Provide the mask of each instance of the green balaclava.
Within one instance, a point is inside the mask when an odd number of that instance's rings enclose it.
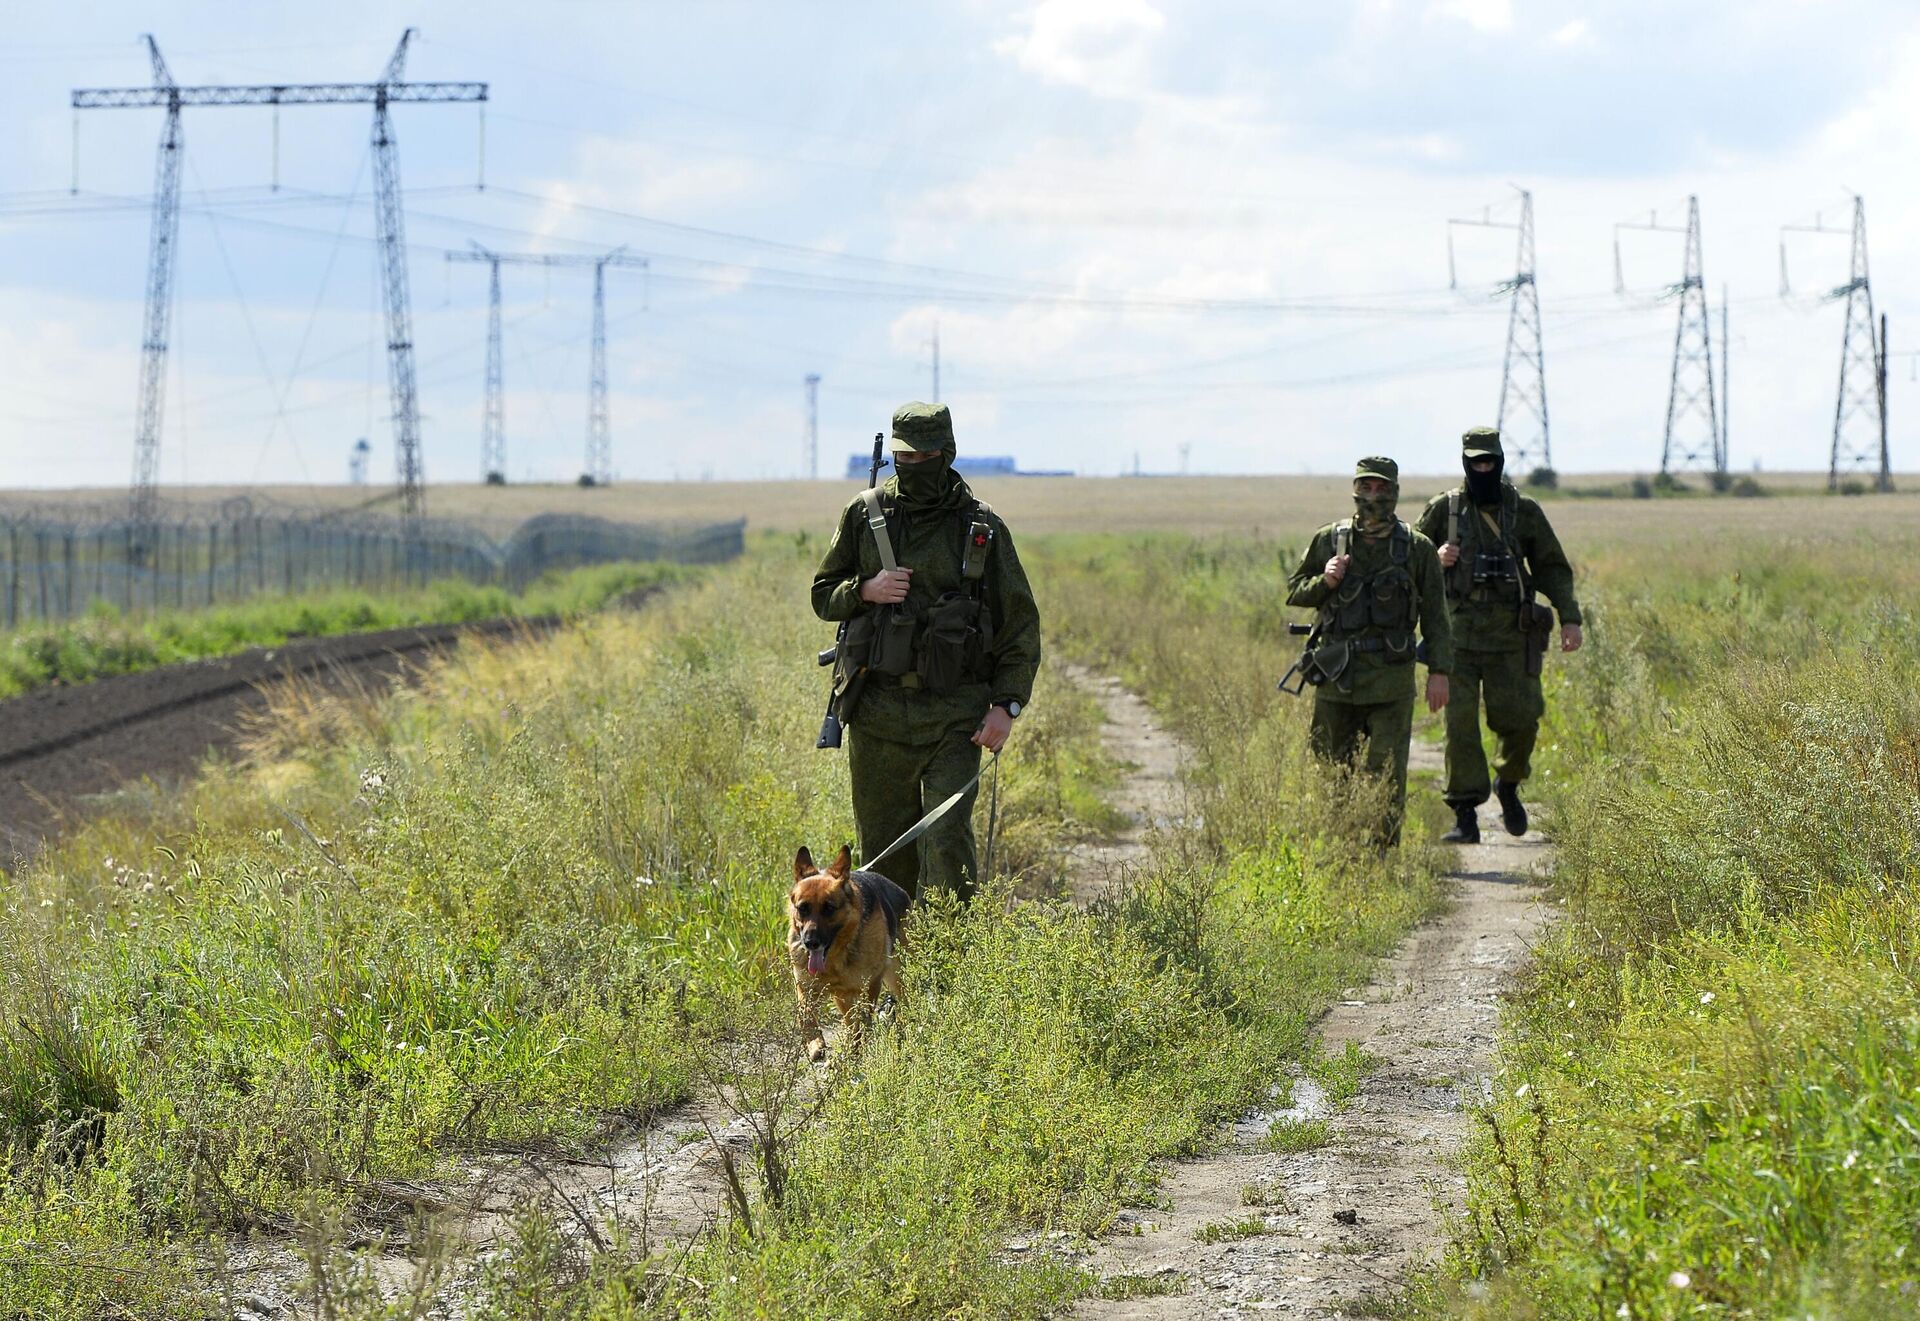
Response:
[[[893,416],[890,448],[895,454],[908,453],[933,454],[938,457],[915,463],[895,463],[896,486],[902,506],[926,508],[939,504],[948,491],[953,457],[956,453],[950,410],[943,403],[910,402],[899,407]]]
[[[1354,478],[1355,526],[1363,535],[1380,536],[1390,532],[1394,524],[1399,490],[1397,463],[1392,458],[1368,457],[1356,463]],[[1365,478],[1373,478],[1388,482],[1389,488],[1385,495],[1362,494],[1359,484]]]

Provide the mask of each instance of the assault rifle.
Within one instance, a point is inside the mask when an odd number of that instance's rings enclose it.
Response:
[[[851,709],[850,695],[855,703],[867,677],[864,664],[849,675],[844,667],[837,666],[851,620],[838,624],[835,644],[817,654],[817,664],[822,667],[836,666],[822,725],[815,744],[817,749],[839,748],[842,744],[842,711]],[[875,433],[869,471],[868,490],[878,485],[880,471],[888,464],[884,456],[884,433]]]
[[[1320,630],[1318,626],[1293,622],[1287,624],[1287,635],[1307,637],[1301,655],[1283,676],[1277,687],[1279,692],[1292,696],[1297,696],[1303,693],[1309,681],[1305,667]]]

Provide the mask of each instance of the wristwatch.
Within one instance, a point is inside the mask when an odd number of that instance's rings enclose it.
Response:
[[[995,701],[993,705],[1006,710],[1010,719],[1017,719],[1023,710],[1022,703],[1014,699]]]

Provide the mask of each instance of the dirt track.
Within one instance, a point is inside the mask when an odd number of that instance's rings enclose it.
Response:
[[[1084,1264],[1111,1281],[1123,1277],[1174,1286],[1174,1294],[1080,1304],[1074,1317],[1126,1321],[1272,1315],[1316,1318],[1373,1315],[1365,1300],[1390,1294],[1413,1266],[1436,1255],[1444,1240],[1441,1209],[1458,1209],[1465,1180],[1448,1164],[1468,1135],[1468,1104],[1484,1095],[1490,1082],[1500,990],[1525,959],[1545,917],[1534,875],[1549,855],[1547,842],[1538,832],[1516,840],[1501,833],[1496,811],[1481,810],[1483,844],[1458,850],[1458,867],[1446,878],[1452,902],[1444,913],[1418,927],[1376,971],[1371,982],[1332,1007],[1319,1025],[1329,1053],[1357,1043],[1375,1062],[1351,1104],[1335,1111],[1309,1079],[1292,1079],[1291,1104],[1244,1116],[1214,1153],[1167,1167],[1163,1209],[1127,1211],[1119,1233],[1101,1242]],[[1283,1154],[1264,1149],[1274,1124],[1325,1120],[1331,1140],[1312,1150]],[[1414,769],[1438,770],[1439,749],[1416,742]],[[1284,1097],[1289,1079],[1279,1076],[1276,1094]]]
[[[331,688],[355,683],[376,691],[392,686],[425,655],[467,636],[497,636],[549,624],[545,620],[503,619],[468,625],[434,625],[307,640],[77,685],[46,688],[0,704],[0,866],[29,853],[64,823],[107,796],[147,779],[165,785],[189,777],[209,753],[233,748],[241,717],[264,706],[263,685],[292,678],[309,679]]]

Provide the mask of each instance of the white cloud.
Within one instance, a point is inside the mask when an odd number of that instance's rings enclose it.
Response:
[[[1551,34],[1548,39],[1550,45],[1573,49],[1591,48],[1596,44],[1590,24],[1586,18],[1575,18]]]
[[[1437,0],[1430,12],[1437,16],[1458,20],[1483,33],[1497,34],[1511,31],[1513,24],[1513,0]]]
[[[1141,95],[1147,88],[1153,45],[1165,28],[1165,16],[1146,0],[1041,0],[1025,17],[1025,32],[998,40],[994,51],[1049,82],[1078,87],[1107,97]]]
[[[543,236],[579,226],[570,213],[572,205],[584,204],[656,214],[690,215],[749,196],[763,180],[764,170],[758,172],[744,160],[707,156],[689,160],[686,155],[644,143],[626,142],[603,137],[588,137],[577,146],[565,176],[536,188],[549,199],[534,227]]]

